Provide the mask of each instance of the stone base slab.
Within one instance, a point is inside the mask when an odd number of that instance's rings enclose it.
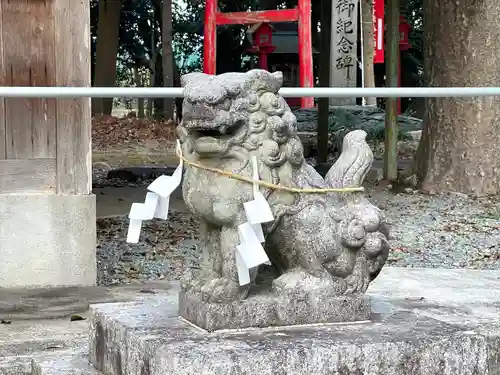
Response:
[[[55,195],[10,195],[0,194],[0,284],[0,288],[45,287],[64,286],[91,286],[96,284],[96,199],[94,195],[69,196]]]
[[[180,316],[192,323],[208,331],[213,331],[225,329],[237,329],[257,327],[288,326],[310,324],[365,321],[369,320],[371,314],[369,297],[363,295],[334,297],[318,295],[312,295],[307,298],[296,299],[277,296],[273,294],[253,295],[244,300],[231,303],[208,303],[203,301],[199,293],[194,293],[183,288],[180,293],[179,298]]]
[[[82,349],[74,350],[60,351],[54,352],[49,355],[39,356],[41,357],[32,359],[31,368],[31,375],[103,375],[98,371],[89,363],[86,349],[80,348]]]
[[[360,374],[381,375],[498,375],[500,371],[500,272],[457,270],[429,270],[388,268],[383,270],[381,276],[370,288],[369,294],[372,299],[372,322],[344,324],[328,324],[311,326],[260,328],[207,332],[179,318],[177,294],[169,293],[153,295],[141,302],[93,305],[90,316],[90,362],[105,375],[228,375],[232,374],[245,375],[303,375]]]

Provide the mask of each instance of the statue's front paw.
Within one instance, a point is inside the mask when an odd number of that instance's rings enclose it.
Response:
[[[376,258],[378,256],[383,252],[388,252],[388,245],[386,236],[380,232],[373,233],[368,233],[365,243],[363,247],[363,251],[368,259]]]
[[[367,261],[368,271],[372,280],[379,274],[386,261],[388,257],[390,248],[386,234],[379,232],[374,233],[370,233],[363,247],[363,251],[366,257]]]
[[[299,296],[310,296],[320,291],[324,291],[324,293],[334,295],[344,295],[347,285],[344,279],[330,275],[326,269],[321,270],[314,270],[312,273],[311,270],[294,269],[285,273],[273,281],[273,290],[275,294],[283,298],[289,298],[293,299]]]
[[[180,283],[183,289],[187,290],[191,290],[197,294],[208,282],[207,280],[212,280],[218,277],[217,273],[210,272],[193,272],[192,270],[188,270],[181,276]]]
[[[206,283],[201,289],[201,295],[203,300],[207,302],[218,303],[226,303],[245,299],[249,291],[250,285],[240,286],[237,280],[222,277],[213,279]]]
[[[363,246],[365,242],[367,233],[365,229],[364,222],[358,219],[354,219],[350,220],[346,220],[340,223],[340,235],[342,239],[344,245],[350,248],[359,248]]]
[[[362,293],[365,293],[368,288],[369,284],[369,278],[366,272],[360,270],[356,270],[352,274],[348,276],[345,280],[347,284],[347,288],[345,292],[346,295]]]

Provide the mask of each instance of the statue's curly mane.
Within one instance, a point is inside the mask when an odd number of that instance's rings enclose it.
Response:
[[[253,92],[249,93],[254,104],[246,107],[248,117],[246,133],[238,139],[234,139],[232,143],[233,145],[242,147],[249,152],[256,152],[260,160],[267,165],[271,169],[283,166],[288,163],[293,167],[299,167],[305,159],[301,142],[297,135],[297,123],[296,118],[284,99],[280,96],[268,91],[257,93]]]
[[[271,171],[288,164],[293,168],[299,168],[305,160],[302,145],[297,135],[297,120],[284,99],[280,96],[278,92],[283,82],[282,72],[271,73],[263,70],[253,70],[245,73],[228,73],[217,76],[210,76],[199,73],[193,73],[183,76],[183,83],[185,90],[185,98],[189,101],[187,111],[194,110],[191,103],[202,103],[201,106],[209,107],[212,114],[216,113],[215,118],[222,123],[231,122],[232,126],[238,128],[237,134],[229,138],[220,138],[213,142],[218,146],[217,158],[238,150],[248,157],[241,158],[249,160],[250,155],[256,155],[261,163],[265,164]],[[178,135],[189,153],[192,149],[191,144],[197,137],[196,132],[191,135],[189,130],[181,123],[178,128]]]

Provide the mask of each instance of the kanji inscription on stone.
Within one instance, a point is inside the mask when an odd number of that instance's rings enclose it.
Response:
[[[332,0],[334,3],[332,9],[332,18],[331,59],[330,86],[335,87],[356,87],[357,81],[357,39],[358,7],[358,0]],[[330,105],[348,105],[355,104],[356,98],[330,98]]]

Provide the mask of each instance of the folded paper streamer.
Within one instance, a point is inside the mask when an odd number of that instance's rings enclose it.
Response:
[[[152,182],[148,187],[148,192],[144,203],[133,203],[129,215],[129,226],[127,236],[127,243],[138,243],[143,221],[158,218],[165,220],[168,218],[169,200],[171,194],[180,184],[182,179],[183,163],[181,158],[179,164],[171,176],[162,175]],[[181,152],[179,140],[177,142],[177,153]]]
[[[249,270],[262,264],[271,264],[262,244],[265,240],[261,224],[268,222],[273,221],[274,217],[267,201],[263,195],[259,190],[259,184],[253,183],[253,192],[254,200],[244,203],[244,207],[246,215],[248,221],[238,227],[238,232],[241,244],[237,246],[235,255],[239,281],[239,285],[245,285],[251,283]],[[252,156],[253,176],[253,180],[259,181],[258,165],[257,158]]]

